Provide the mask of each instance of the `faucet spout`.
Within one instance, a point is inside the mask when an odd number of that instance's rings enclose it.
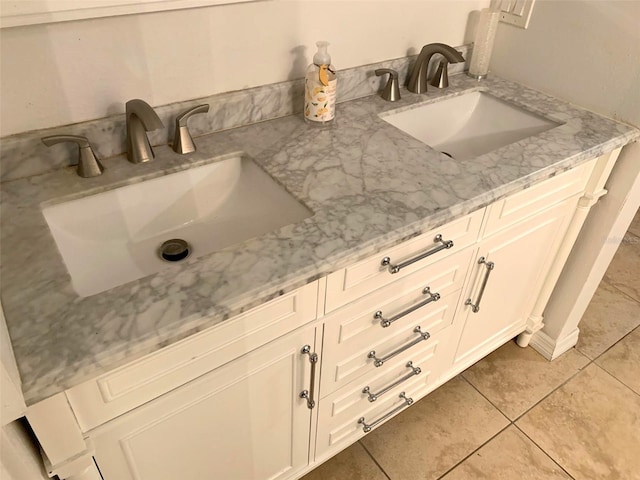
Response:
[[[134,99],[126,102],[126,120],[127,142],[127,157],[130,162],[135,163],[140,163],[149,161],[153,159],[155,155],[148,139],[146,132],[158,129],[164,127],[163,123],[151,106],[144,101],[139,99]]]
[[[452,47],[441,43],[432,43],[422,47],[409,78],[407,89],[414,93],[427,93],[427,71],[429,63],[433,55],[437,53],[443,55],[449,63],[456,63],[464,61],[464,57]]]

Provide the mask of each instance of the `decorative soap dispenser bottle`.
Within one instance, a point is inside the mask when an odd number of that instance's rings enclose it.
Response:
[[[331,64],[331,58],[327,50],[329,43],[325,41],[320,41],[316,43],[318,49],[313,58],[313,63],[307,67],[305,75],[305,90],[304,117],[306,121],[319,125],[329,123],[333,121],[335,116],[336,92],[337,80],[335,72],[335,68]]]

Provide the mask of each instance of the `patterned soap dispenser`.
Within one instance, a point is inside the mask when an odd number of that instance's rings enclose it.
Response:
[[[305,90],[304,117],[307,122],[318,125],[322,125],[330,123],[334,120],[335,115],[336,93],[337,80],[335,72],[335,68],[331,64],[331,58],[327,50],[329,43],[325,41],[320,41],[316,43],[318,49],[313,58],[313,63],[307,67],[305,75]]]

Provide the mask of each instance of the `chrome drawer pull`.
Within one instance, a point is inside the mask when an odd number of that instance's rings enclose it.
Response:
[[[403,399],[404,403],[395,408],[383,416],[369,424],[366,423],[364,417],[360,417],[357,424],[361,424],[365,433],[369,432],[379,424],[395,414],[406,407],[411,405],[413,402],[412,398],[406,396],[405,392],[401,392],[399,395],[399,398]]]
[[[441,297],[439,293],[431,293],[428,286],[423,289],[422,293],[425,295],[430,295],[427,299],[388,319],[385,319],[383,316],[382,311],[376,311],[374,315],[374,319],[380,320],[381,327],[385,328],[391,325],[395,321],[434,301],[438,301]]]
[[[478,296],[478,298],[475,304],[472,303],[472,299],[469,298],[465,301],[465,305],[471,305],[473,313],[477,313],[480,308],[480,304],[491,272],[495,266],[494,262],[486,262],[485,257],[481,257],[478,261],[479,266],[483,264],[486,266],[486,270],[485,274]]]
[[[421,374],[421,369],[418,367],[414,367],[412,361],[409,361],[406,365],[406,367],[411,369],[411,372],[381,390],[377,393],[371,393],[369,385],[363,389],[362,393],[367,394],[369,402],[374,402],[381,396],[410,378],[417,375]]]
[[[454,244],[452,240],[443,240],[441,234],[438,234],[434,239],[434,243],[441,243],[438,246],[402,263],[392,266],[390,257],[384,257],[381,262],[381,266],[388,266],[388,271],[392,274],[398,273],[403,268],[445,249],[453,248]]]
[[[309,409],[313,409],[315,406],[315,383],[316,367],[318,360],[318,355],[315,353],[311,353],[311,348],[309,345],[305,345],[301,350],[301,354],[305,354],[309,355],[309,360],[311,364],[311,369],[310,390],[304,390],[299,394],[300,398],[305,398],[307,401],[307,405]]]
[[[420,337],[401,347],[395,351],[389,354],[385,358],[377,359],[375,351],[370,351],[367,356],[369,358],[374,359],[374,363],[375,367],[380,367],[387,361],[422,341],[426,340],[430,338],[429,332],[422,332],[420,326],[416,326],[413,332],[420,334]]]

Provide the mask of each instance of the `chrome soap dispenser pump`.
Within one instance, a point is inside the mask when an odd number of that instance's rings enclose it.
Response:
[[[335,117],[336,94],[337,80],[334,66],[331,63],[331,58],[327,50],[329,43],[325,41],[320,41],[316,43],[318,49],[313,58],[313,63],[308,66],[305,73],[305,88],[304,117],[305,121],[318,125],[322,125],[332,122]]]

